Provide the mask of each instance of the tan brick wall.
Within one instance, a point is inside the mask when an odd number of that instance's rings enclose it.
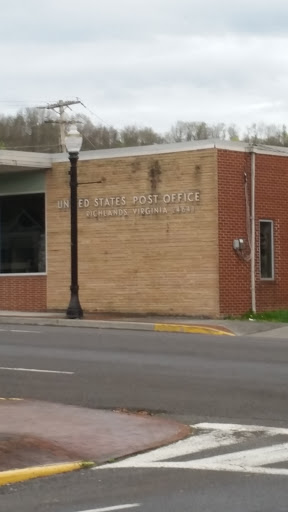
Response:
[[[79,185],[78,198],[88,198],[92,204],[95,197],[106,197],[125,196],[127,205],[116,207],[127,211],[127,216],[87,218],[87,210],[98,210],[94,208],[78,208],[79,244],[79,277],[81,305],[85,311],[190,315],[217,315],[219,311],[217,183],[217,159],[216,150],[189,152],[78,162],[78,182],[100,182],[89,185]],[[70,267],[70,218],[69,209],[58,209],[57,200],[69,199],[69,164],[55,164],[47,179],[48,272],[47,285],[48,309],[66,309],[69,299]],[[163,194],[200,191],[200,202],[182,204],[193,206],[194,213],[172,213],[172,205],[166,205],[168,213],[155,215],[133,215],[133,196],[154,194],[159,195],[159,203],[153,207],[164,207]]]

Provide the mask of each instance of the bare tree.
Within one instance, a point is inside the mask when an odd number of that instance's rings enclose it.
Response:
[[[195,140],[216,139],[236,141],[241,140],[237,126],[233,123],[227,126],[223,123],[209,124],[203,121],[177,121],[165,135],[159,134],[150,127],[138,127],[134,125],[128,125],[118,131],[115,127],[102,124],[95,125],[88,116],[77,114],[69,118],[79,124],[80,131],[83,135],[83,150],[104,149],[109,148],[161,144],[165,142],[186,142]],[[35,108],[28,108],[12,116],[0,115],[0,148],[42,152],[59,152],[59,132],[58,125],[53,122],[58,119],[56,114],[50,110],[46,112]],[[282,146],[288,146],[288,135],[286,125],[282,125],[258,123],[254,123],[247,127],[242,140],[255,144],[264,144]]]

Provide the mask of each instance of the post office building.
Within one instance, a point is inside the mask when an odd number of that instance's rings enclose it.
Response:
[[[78,164],[78,257],[79,295],[84,312],[98,312],[216,317],[241,314],[250,310],[263,311],[288,307],[288,148],[257,146],[241,143],[209,140],[194,142],[80,152]],[[66,311],[70,296],[70,163],[67,154],[46,154],[1,150],[0,155],[0,310],[5,311]]]

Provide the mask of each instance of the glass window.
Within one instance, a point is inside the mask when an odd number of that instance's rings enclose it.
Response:
[[[45,194],[37,194],[17,195],[0,197],[0,273],[4,274],[27,273],[40,273],[46,271],[45,229]]]
[[[274,255],[273,238],[273,222],[264,220],[260,222],[260,261],[261,279],[274,279],[274,272],[273,265],[274,267],[273,259]]]

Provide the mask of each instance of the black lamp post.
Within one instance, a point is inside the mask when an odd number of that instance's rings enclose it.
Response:
[[[70,287],[71,293],[70,302],[66,312],[67,318],[72,319],[83,318],[83,311],[80,304],[79,296],[78,273],[78,222],[77,218],[78,208],[78,204],[77,189],[78,185],[77,176],[77,164],[82,143],[82,138],[75,125],[71,125],[65,140],[67,150],[69,155],[70,164],[70,218],[71,240],[71,283]]]

